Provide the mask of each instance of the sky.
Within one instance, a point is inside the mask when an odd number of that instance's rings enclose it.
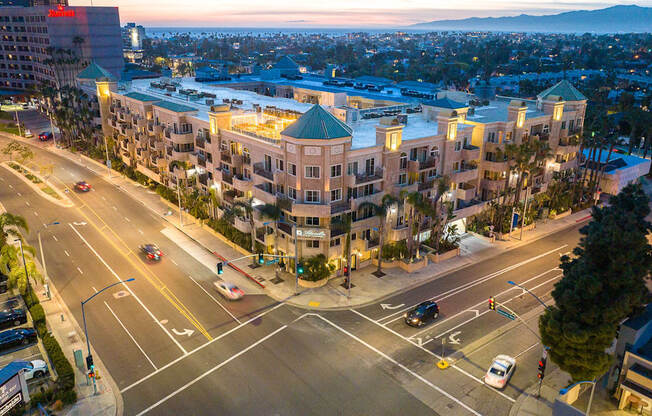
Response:
[[[652,7],[652,0],[619,1],[615,0],[465,0],[332,0],[324,1],[302,0],[100,0],[69,0],[70,5],[87,5],[102,6],[119,6],[121,23],[132,22],[148,27],[269,27],[277,28],[290,27],[315,27],[319,28],[334,27],[354,28],[397,27],[436,20],[458,19],[470,17],[511,16],[523,13],[539,15],[582,9],[598,9],[621,4],[633,4]]]

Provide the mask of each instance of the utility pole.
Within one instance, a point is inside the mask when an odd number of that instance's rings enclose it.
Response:
[[[298,225],[296,222],[294,225],[294,245],[295,245],[294,249],[295,253],[294,257],[295,263],[295,295],[298,295],[298,286],[299,274],[298,253],[298,248],[297,231]]]
[[[48,113],[50,123],[51,131],[53,136],[53,140],[56,148],[57,143],[56,136],[56,134],[54,128],[51,112],[49,110]]]
[[[106,159],[107,171],[109,179],[111,178],[111,163],[109,158],[108,147],[108,143],[106,135],[104,135],[104,141],[105,147]]]
[[[526,187],[526,192],[524,204],[524,207],[522,215],[521,227],[519,240],[523,241],[523,231],[525,224],[525,219],[527,211],[527,207],[529,196],[529,187]]]
[[[181,227],[183,227],[183,220],[181,203],[180,184],[180,180],[177,180],[177,189],[178,197],[179,217],[179,222]]]
[[[18,130],[18,135],[22,137],[21,129],[20,124],[20,122],[18,114],[18,110],[15,110],[16,119]]]

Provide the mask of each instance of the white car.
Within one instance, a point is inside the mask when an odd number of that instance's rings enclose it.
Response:
[[[33,378],[40,378],[46,375],[49,371],[47,364],[42,360],[33,360],[27,364],[31,367],[24,370],[25,380],[29,380]]]
[[[484,382],[488,385],[500,389],[504,388],[514,372],[516,364],[516,360],[508,355],[499,355],[494,358],[491,366],[484,377]]]
[[[240,299],[244,296],[244,292],[234,284],[222,281],[215,281],[214,284],[217,290],[221,295],[227,299],[232,300],[236,300]]]
[[[33,133],[28,129],[27,128],[24,132],[24,137],[29,138],[33,137]]]

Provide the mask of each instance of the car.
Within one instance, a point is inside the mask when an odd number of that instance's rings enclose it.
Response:
[[[439,316],[439,308],[436,302],[432,301],[426,301],[419,304],[415,307],[404,314],[405,323],[410,326],[417,327],[423,326],[430,321],[436,320]]]
[[[27,103],[22,103],[21,105],[24,110],[29,109],[29,104]]]
[[[516,364],[516,360],[508,355],[499,355],[494,358],[490,367],[484,377],[484,382],[488,385],[500,389],[504,388],[514,372]]]
[[[35,378],[40,378],[44,376],[49,373],[49,368],[44,360],[34,360],[26,363],[27,367],[24,371],[25,380],[29,380]]]
[[[40,141],[47,141],[53,138],[52,132],[48,132],[47,131],[40,133],[39,136],[38,135]]]
[[[33,137],[33,133],[28,129],[27,128],[24,132],[24,136],[25,138],[29,138]]]
[[[9,328],[14,326],[18,326],[27,322],[26,312],[22,309],[12,309],[14,308],[0,311],[0,329]]]
[[[244,292],[234,284],[219,280],[214,282],[214,284],[218,292],[224,297],[229,300],[236,300],[240,299],[244,296]]]
[[[80,181],[75,184],[75,189],[81,192],[87,192],[91,190],[91,185],[84,181]]]
[[[18,329],[12,329],[0,332],[0,350],[6,350],[18,346],[22,345],[26,345],[30,343],[36,342],[37,338],[36,331],[32,328],[20,328]]]
[[[145,255],[149,260],[159,261],[163,255],[163,254],[159,248],[154,244],[145,244],[140,246],[140,249]]]

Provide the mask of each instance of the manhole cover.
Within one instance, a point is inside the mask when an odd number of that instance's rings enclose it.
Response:
[[[129,292],[125,290],[123,290],[121,291],[116,292],[112,295],[117,299],[122,298],[128,296],[129,296]]]

